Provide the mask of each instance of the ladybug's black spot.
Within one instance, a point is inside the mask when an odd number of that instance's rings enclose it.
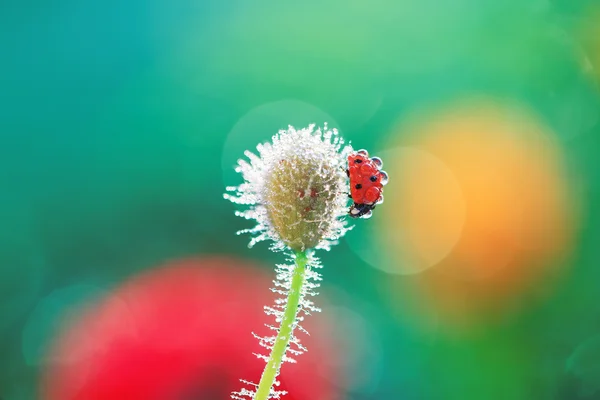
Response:
[[[376,182],[378,178],[376,177],[378,176],[373,175],[370,177],[370,181],[372,182]]]
[[[357,189],[361,189],[362,188],[362,184],[356,184],[355,187]]]
[[[355,158],[354,163],[362,163],[362,160],[360,159],[356,159]]]

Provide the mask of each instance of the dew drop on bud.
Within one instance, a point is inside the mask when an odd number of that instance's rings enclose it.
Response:
[[[368,157],[368,151],[364,149],[360,149],[362,150],[358,150],[357,153],[364,156],[364,157]]]
[[[384,196],[382,195],[379,196],[381,197],[377,200],[376,205],[379,205],[383,203],[384,201]]]
[[[361,218],[366,219],[368,219],[372,217],[372,211],[370,210],[368,211],[364,214],[361,216]]]

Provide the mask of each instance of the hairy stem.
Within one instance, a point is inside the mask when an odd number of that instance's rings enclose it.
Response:
[[[267,400],[272,387],[278,375],[285,354],[292,336],[300,303],[302,296],[302,290],[305,280],[306,272],[307,256],[305,252],[297,252],[295,259],[296,266],[294,270],[286,305],[280,327],[273,347],[266,366],[260,380],[254,400]]]

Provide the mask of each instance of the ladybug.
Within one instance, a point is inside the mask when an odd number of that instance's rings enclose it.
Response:
[[[348,156],[348,165],[346,173],[350,180],[350,192],[349,197],[353,200],[354,204],[350,207],[349,212],[350,217],[356,218],[360,217],[365,218],[370,218],[376,205],[383,203],[383,186],[387,184],[388,180],[388,176],[386,172],[381,170],[383,163],[381,159],[377,157],[369,158],[367,151],[363,149],[353,153]]]

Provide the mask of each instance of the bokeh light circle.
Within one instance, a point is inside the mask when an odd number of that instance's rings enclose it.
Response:
[[[553,81],[541,95],[536,105],[542,110],[547,122],[553,129],[560,141],[564,142],[581,139],[580,137],[591,133],[600,120],[600,98],[598,90],[598,84],[595,80],[594,69],[591,59],[597,51],[588,41],[587,35],[594,32],[589,32],[578,35],[574,35],[561,27],[555,26],[546,32],[548,39],[555,45],[557,53],[562,55],[561,62],[568,63],[568,67],[573,73],[563,75]],[[583,18],[582,22],[591,21],[593,17]],[[556,61],[555,65],[557,70],[561,68]],[[594,21],[597,25],[598,18]]]
[[[384,169],[390,177],[390,182],[384,189],[385,203],[376,209],[374,218],[348,234],[347,239],[351,248],[359,257],[372,266],[388,273],[403,275],[411,275],[420,273],[436,265],[450,252],[459,239],[465,219],[465,205],[461,190],[451,170],[439,159],[432,154],[420,148],[408,146],[397,146],[389,150],[372,153],[384,160]]]
[[[36,366],[52,362],[62,363],[67,362],[74,354],[65,355],[64,359],[46,360],[47,340],[58,332],[62,323],[72,318],[76,318],[78,313],[83,312],[86,306],[105,296],[108,292],[95,285],[79,283],[74,285],[54,290],[48,295],[41,299],[31,313],[24,327],[22,337],[22,351],[25,362],[29,365]],[[128,321],[125,317],[122,321]]]
[[[383,345],[379,334],[367,320],[358,310],[354,310],[344,306],[329,306],[324,312],[331,316],[337,338],[336,343],[340,357],[336,359],[326,360],[327,363],[336,363],[334,369],[343,371],[344,377],[340,381],[344,391],[352,393],[369,394],[375,392],[383,375]]]
[[[581,398],[588,398],[600,392],[600,366],[598,362],[600,355],[600,334],[589,338],[578,345],[570,356],[566,361],[565,368],[569,375],[573,376],[577,382],[577,388]]]
[[[221,159],[224,185],[228,186],[240,180],[234,170],[238,160],[244,157],[244,151],[249,150],[255,153],[257,145],[271,140],[272,136],[282,129],[287,129],[290,125],[300,129],[311,124],[322,126],[327,123],[328,128],[335,128],[339,130],[339,125],[331,116],[314,105],[295,99],[287,99],[261,105],[253,109],[239,119],[227,136],[224,145]]]

